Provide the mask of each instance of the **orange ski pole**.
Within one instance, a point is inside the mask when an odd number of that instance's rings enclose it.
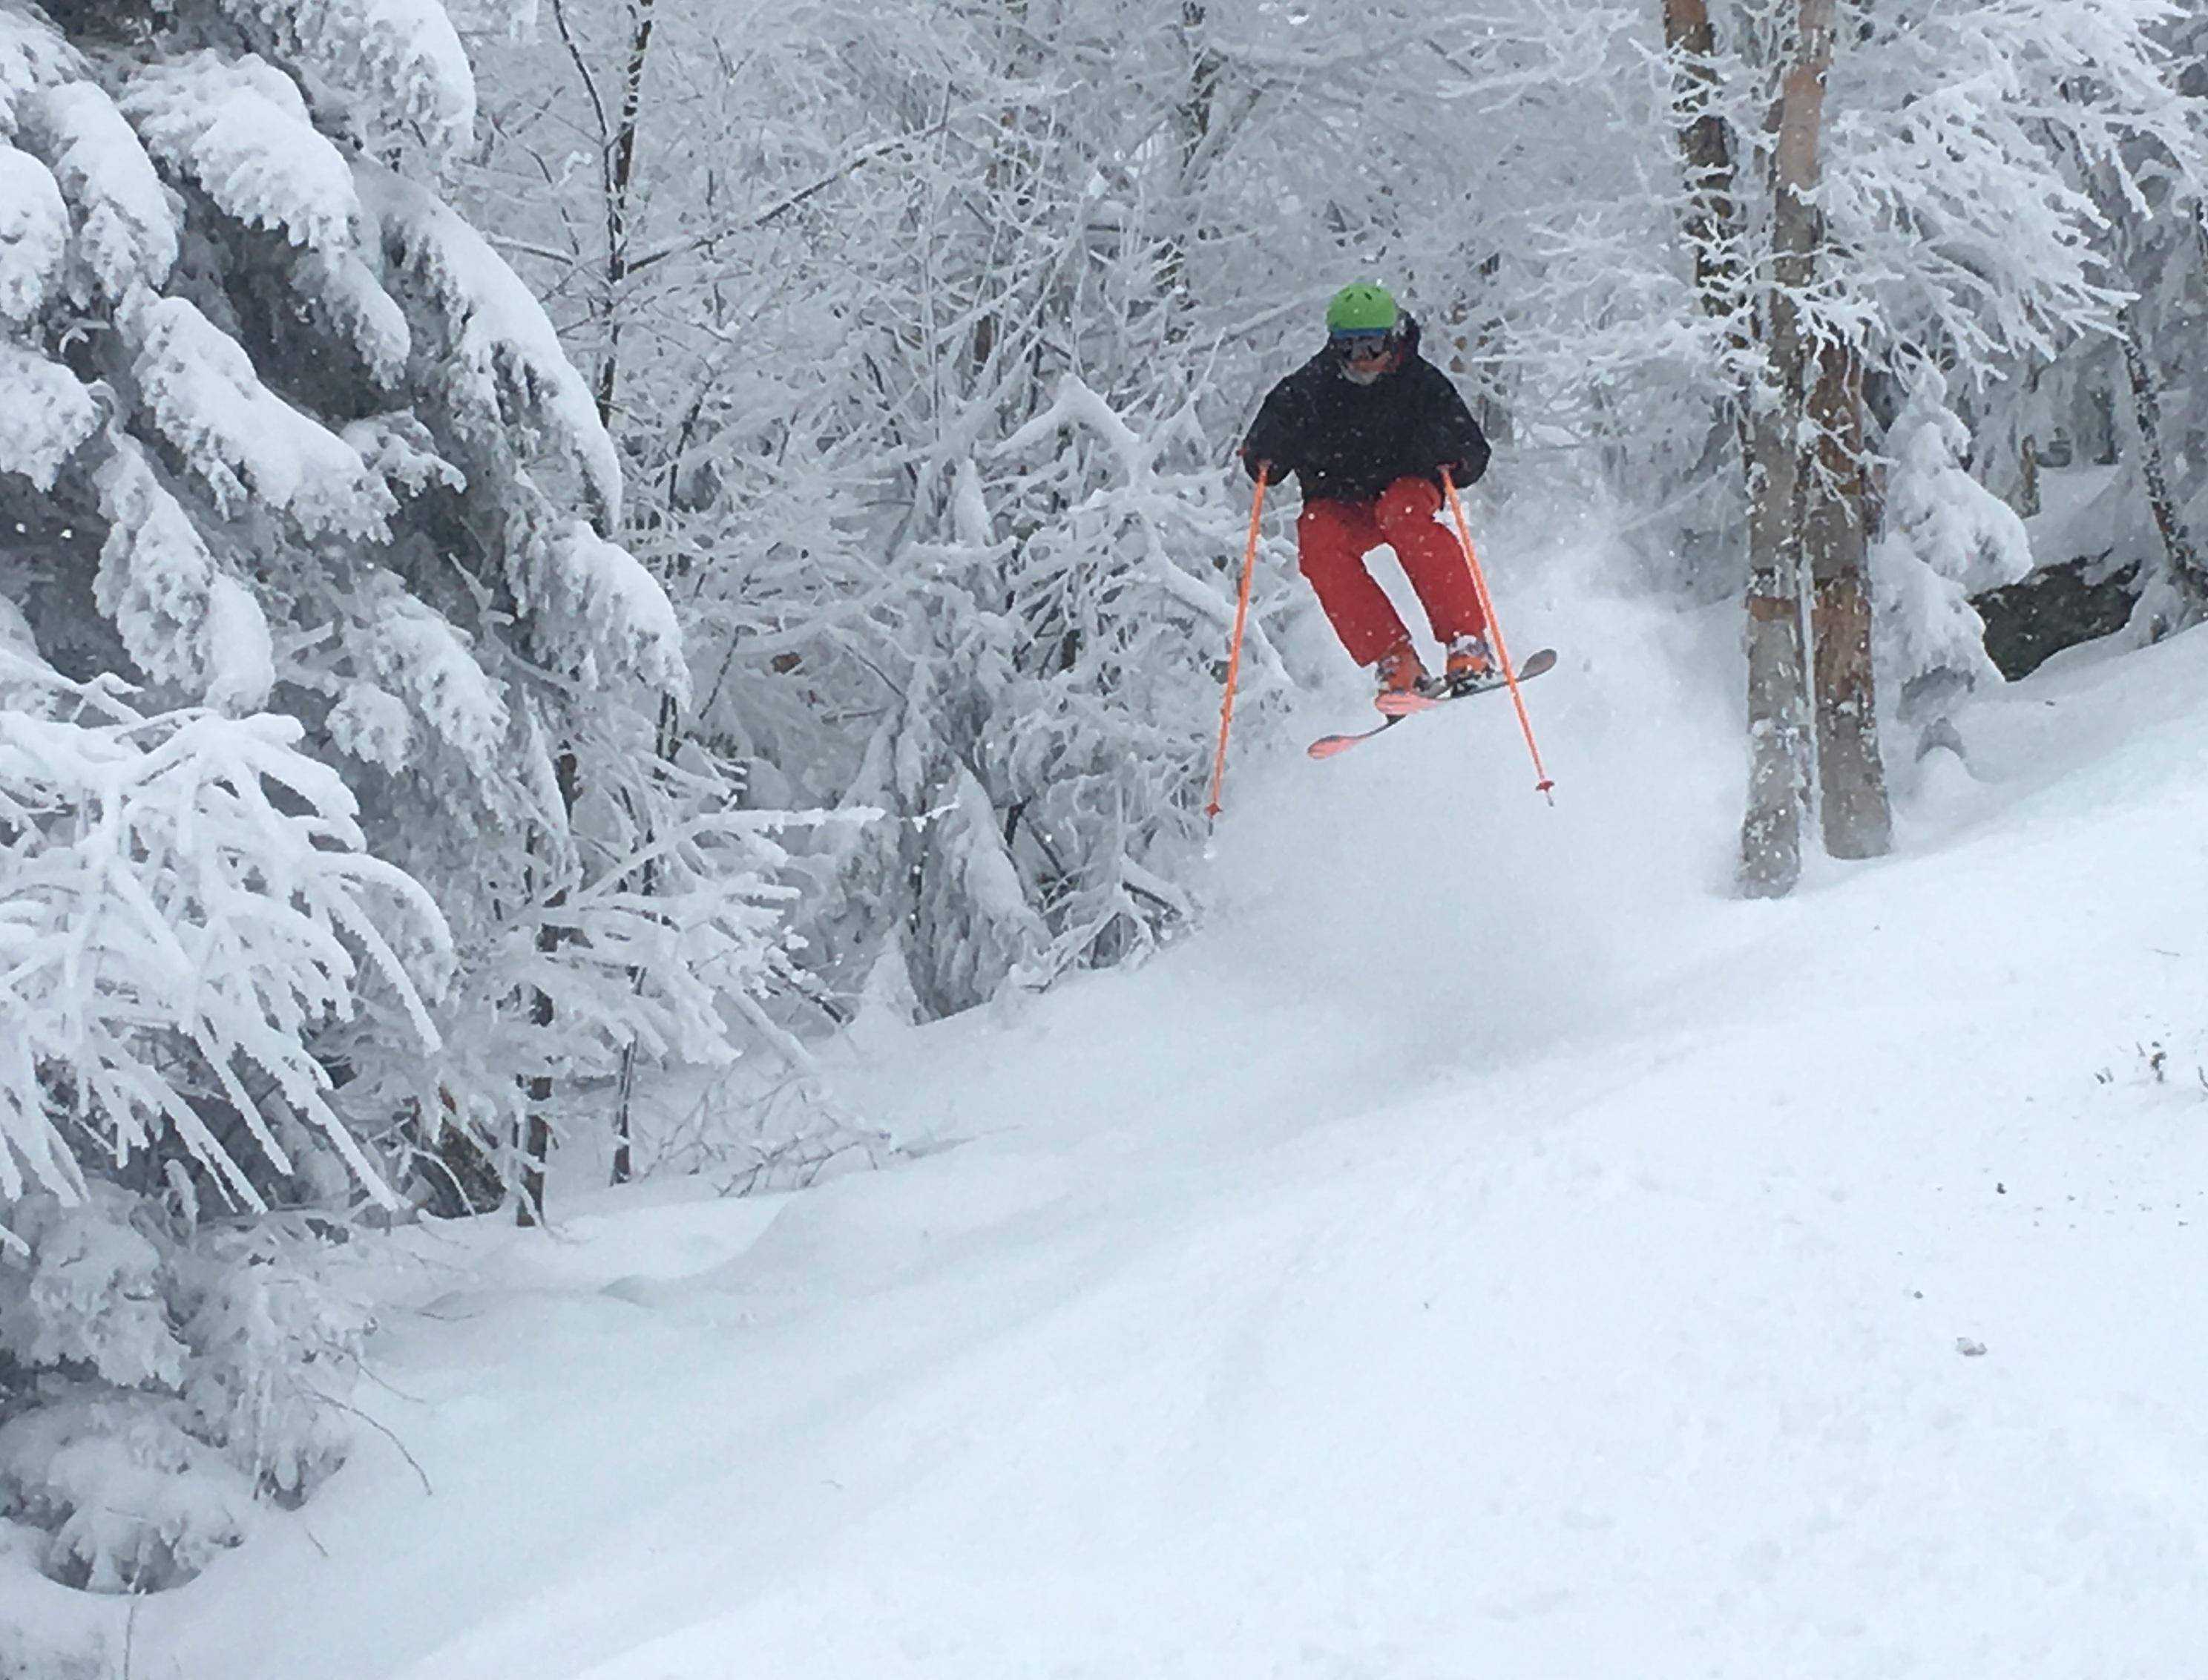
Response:
[[[1260,462],[1255,485],[1233,633],[1210,796],[1204,813],[1214,819],[1221,811],[1220,798],[1232,712],[1239,676],[1239,668],[1251,590],[1251,585],[1269,463]]]
[[[1537,777],[1537,788],[1553,806],[1553,783],[1543,767],[1515,671],[1509,656],[1481,568],[1478,561],[1461,498],[1448,468],[1443,468],[1441,476],[1494,651],[1503,673]]]

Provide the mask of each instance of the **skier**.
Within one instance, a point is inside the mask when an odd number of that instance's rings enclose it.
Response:
[[[1483,434],[1448,376],[1419,355],[1419,328],[1378,285],[1352,284],[1335,295],[1327,310],[1327,347],[1271,390],[1240,449],[1245,470],[1270,484],[1297,473],[1304,499],[1297,525],[1299,567],[1353,660],[1376,671],[1381,696],[1466,691],[1491,681],[1495,665],[1476,586],[1461,547],[1436,518],[1442,503],[1441,472],[1463,486],[1482,476],[1491,453]],[[1431,682],[1398,613],[1363,563],[1365,554],[1383,544],[1393,548],[1448,658],[1442,683]]]

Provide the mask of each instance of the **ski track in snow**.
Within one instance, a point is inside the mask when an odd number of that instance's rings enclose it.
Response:
[[[1627,1677],[2179,1677],[2207,1647],[2208,1334],[2191,1304],[2208,1223],[2208,1024],[2199,1014],[2208,824],[2208,633],[2115,661],[2081,652],[1965,714],[1977,779],[1947,759],[1911,771],[1892,859],[1812,864],[1795,897],[1749,905],[1726,892],[1742,774],[1728,663],[1733,609],[1686,621],[1607,599],[1564,577],[1519,591],[1514,642],[1564,652],[1528,699],[1558,797],[1542,804],[1504,697],[1419,721],[1341,761],[1311,766],[1293,748],[1357,695],[1307,703],[1279,760],[1237,759],[1215,852],[1213,925],[1154,963],[917,1031],[872,1023],[837,1069],[842,1093],[919,1153],[795,1195],[723,1202],[695,1180],[571,1194],[552,1236],[483,1222],[397,1238],[424,1257],[424,1314],[389,1323],[363,1403],[422,1467],[371,1431],[325,1492],[182,1590],[138,1605],[136,1672],[171,1680],[574,1680]]]

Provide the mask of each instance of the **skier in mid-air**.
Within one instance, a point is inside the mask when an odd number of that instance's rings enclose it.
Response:
[[[1438,521],[1443,471],[1459,486],[1477,481],[1490,459],[1488,441],[1447,375],[1420,356],[1419,327],[1377,285],[1353,284],[1341,290],[1329,303],[1327,347],[1270,391],[1240,450],[1246,471],[1270,484],[1296,473],[1305,499],[1297,525],[1299,565],[1341,642],[1357,664],[1374,668],[1381,698],[1467,691],[1492,681],[1495,664],[1477,587],[1460,543]],[[1448,658],[1441,683],[1430,680],[1400,615],[1364,565],[1365,555],[1384,544],[1394,549]]]

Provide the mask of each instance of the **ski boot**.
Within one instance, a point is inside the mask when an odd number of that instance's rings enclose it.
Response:
[[[1449,645],[1442,686],[1443,692],[1453,696],[1467,694],[1491,686],[1501,679],[1500,671],[1486,639],[1477,634],[1456,636]]]
[[[1389,710],[1389,701],[1408,697],[1424,696],[1430,680],[1412,644],[1406,639],[1383,655],[1373,668],[1379,686],[1375,705],[1383,711]]]

